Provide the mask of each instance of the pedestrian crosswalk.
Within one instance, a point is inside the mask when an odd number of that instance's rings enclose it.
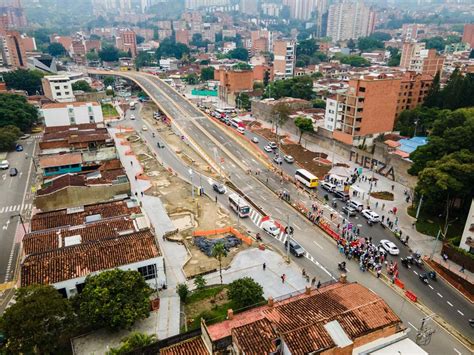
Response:
[[[20,212],[25,211],[31,209],[32,205],[31,203],[26,203],[28,204],[20,204],[16,205],[4,206],[0,207],[0,214],[7,213]]]

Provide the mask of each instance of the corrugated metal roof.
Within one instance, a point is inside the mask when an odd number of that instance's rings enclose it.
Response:
[[[352,342],[352,341],[348,336],[337,320],[335,320],[328,323],[324,324],[324,327],[331,337],[334,342],[338,347],[343,348],[353,343]]]

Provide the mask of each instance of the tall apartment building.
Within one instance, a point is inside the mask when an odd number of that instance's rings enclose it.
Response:
[[[375,21],[375,14],[369,7],[365,5],[363,1],[357,0],[340,0],[339,2],[334,4],[329,7],[327,28],[327,36],[331,37],[332,41],[334,42],[342,40],[355,39],[369,35],[373,32]]]
[[[116,45],[119,50],[127,52],[131,51],[130,52],[133,58],[136,57],[137,53],[137,44],[136,35],[134,31],[128,28],[125,29],[120,29],[118,32],[116,39]]]
[[[317,0],[283,0],[283,5],[288,6],[290,11],[290,17],[295,19],[302,20],[306,20],[310,19],[312,15],[316,10]]]
[[[12,28],[27,27],[27,20],[20,0],[0,0],[0,15],[1,21],[5,28]]]
[[[275,17],[279,17],[282,9],[282,5],[281,4],[271,3],[262,3],[261,6],[262,13],[265,15]]]
[[[258,13],[258,0],[240,0],[239,7],[240,12],[247,15],[257,15]]]
[[[417,39],[418,38],[418,34],[421,29],[424,29],[424,25],[416,24],[403,24],[402,27],[402,39],[405,41],[413,41]]]
[[[186,0],[185,3],[185,8],[188,9],[198,9],[202,7],[215,6],[221,6],[228,5],[230,4],[230,0]]]
[[[71,80],[68,76],[60,75],[53,75],[49,76],[42,77],[42,85],[45,96],[50,100],[62,103],[75,101],[75,97],[73,93],[72,84]]]
[[[465,24],[463,33],[462,42],[467,43],[469,44],[471,48],[474,48],[474,23],[470,24]]]
[[[26,52],[24,47],[23,40],[19,32],[7,30],[0,30],[0,61],[1,66],[8,67],[16,69],[21,68],[27,68],[27,61]]]
[[[255,52],[262,51],[266,51],[270,52],[273,50],[274,40],[274,34],[272,31],[264,30],[258,30],[256,31],[252,31],[251,34],[251,49]]]
[[[274,67],[274,75],[279,78],[290,78],[294,76],[295,63],[296,59],[296,42],[293,40],[283,40],[275,40],[273,48],[274,59],[273,63]]]
[[[425,49],[425,43],[409,42],[404,42],[402,49],[400,67],[404,68],[410,71],[427,74],[434,76],[439,70],[441,74],[444,65],[445,57],[437,54],[435,49]]]
[[[317,4],[316,15],[316,33],[317,37],[324,37],[326,36],[327,28],[328,12],[329,8],[329,0],[318,0]]]
[[[400,77],[384,74],[373,74],[360,78],[349,80],[349,90],[344,94],[339,94],[328,99],[325,120],[325,128],[333,131],[333,137],[338,140],[347,144],[356,145],[362,144],[367,136],[376,136],[393,130],[397,117],[403,110],[414,108],[422,103],[432,83],[432,77],[427,75],[413,73],[409,72]]]

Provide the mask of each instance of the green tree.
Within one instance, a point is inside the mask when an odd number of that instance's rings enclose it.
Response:
[[[252,68],[248,63],[240,62],[235,64],[232,67],[232,69],[236,70],[240,70],[244,71],[251,70]]]
[[[440,72],[438,71],[434,77],[433,80],[432,84],[429,90],[427,95],[424,100],[423,105],[427,107],[439,107],[440,105],[441,92],[440,83]]]
[[[243,308],[258,304],[264,300],[263,295],[263,289],[261,285],[256,282],[250,277],[243,277],[245,278],[238,279],[229,284],[228,289],[228,296],[236,306],[238,308]]]
[[[197,275],[194,280],[194,284],[197,290],[201,290],[204,289],[207,283],[206,279],[201,275]]]
[[[173,39],[166,39],[160,42],[160,46],[156,51],[156,55],[157,59],[172,57],[179,59],[182,59],[185,55],[189,54],[189,47],[184,44],[180,43],[176,43]]]
[[[298,143],[299,144],[301,143],[302,135],[306,132],[312,132],[314,131],[313,124],[312,120],[309,118],[301,117],[297,117],[295,120],[295,124],[298,128],[300,132],[299,140]]]
[[[185,82],[190,85],[195,85],[199,83],[199,78],[197,74],[195,73],[189,73],[191,74],[187,74],[184,79]]]
[[[358,39],[358,47],[360,51],[364,52],[371,51],[377,49],[383,49],[384,47],[384,43],[371,37],[362,37]]]
[[[102,61],[109,62],[114,62],[118,61],[119,55],[119,50],[115,47],[111,45],[107,45],[102,47],[102,50],[99,51],[99,57]]]
[[[265,97],[272,97],[278,99],[284,97],[288,97],[299,98],[307,100],[311,100],[314,96],[313,87],[313,79],[309,76],[301,76],[284,80],[274,81],[266,87]]]
[[[433,48],[439,51],[440,51],[444,50],[445,46],[447,43],[443,38],[439,36],[428,38],[421,41],[426,43],[426,48],[429,49],[433,49]]]
[[[32,126],[38,121],[38,111],[33,105],[29,104],[24,96],[12,94],[0,94],[0,127],[3,127],[12,125],[17,127],[24,132],[28,132]]]
[[[62,44],[60,43],[52,43],[47,47],[47,51],[51,56],[58,57],[62,56],[66,54],[66,50]]]
[[[392,37],[389,33],[383,32],[373,32],[369,37],[378,41],[389,41]]]
[[[201,69],[201,80],[203,81],[214,80],[214,74],[215,70],[214,67],[206,67]]]
[[[391,47],[386,48],[389,50],[390,54],[390,58],[388,61],[388,66],[399,66],[400,64],[401,58],[401,54],[399,50],[399,49]]]
[[[91,51],[86,54],[86,59],[89,61],[95,61],[99,60],[99,56],[97,52],[93,51]]]
[[[74,91],[78,91],[91,92],[95,91],[89,84],[87,81],[83,80],[78,80],[80,81],[77,81],[72,84],[72,88]]]
[[[326,107],[326,101],[322,99],[316,99],[312,101],[313,107],[314,108],[318,108],[325,109]]]
[[[398,118],[395,126],[396,130],[398,130],[402,136],[406,136],[413,137],[414,135],[421,136],[426,136],[433,126],[433,124],[437,118],[446,113],[445,111],[441,111],[438,109],[421,106],[411,110],[406,110],[401,113]]]
[[[366,59],[360,56],[354,55],[340,55],[335,57],[338,58],[342,64],[347,64],[356,67],[365,67],[370,66],[370,62]]]
[[[103,81],[105,86],[107,87],[109,86],[113,86],[115,82],[115,78],[112,76],[106,76]]]
[[[178,284],[177,285],[177,292],[179,296],[181,301],[184,303],[186,302],[187,298],[189,295],[189,289],[186,283],[180,283]]]
[[[139,52],[135,59],[135,66],[138,70],[143,67],[148,66],[156,65],[159,63],[157,63],[155,55],[153,53],[145,52]]]
[[[237,105],[237,107],[248,111],[251,107],[251,102],[248,93],[244,92],[240,92],[237,97],[236,99]]]
[[[2,73],[3,79],[9,89],[22,90],[27,91],[29,95],[34,95],[42,92],[42,88],[41,79],[44,75],[43,73],[37,70],[30,70],[18,69],[18,70]]]
[[[128,329],[138,320],[143,319],[148,317],[150,312],[150,302],[149,298],[153,292],[139,272],[135,271],[125,271],[117,269],[102,272],[96,275],[91,275],[86,278],[85,286],[81,294],[77,295],[76,303],[79,316],[83,323],[96,328],[100,328],[105,327],[113,330]]]
[[[0,328],[6,339],[5,348],[8,353],[15,354],[34,354],[32,353],[43,354],[54,353],[62,337],[67,335],[76,323],[71,305],[67,299],[63,298],[53,286],[33,285],[32,286],[24,287],[17,289],[15,293],[15,303],[6,309],[0,320]]]
[[[18,139],[21,135],[21,132],[19,128],[15,126],[10,125],[8,126],[0,127],[0,151],[7,151],[12,150],[15,146],[15,144]]]
[[[222,269],[222,258],[227,256],[227,250],[223,242],[217,242],[213,247],[211,253],[212,257],[216,258],[218,260],[219,264],[219,269],[220,281],[221,285],[223,284]]]
[[[228,57],[232,59],[237,59],[243,61],[248,61],[249,57],[247,49],[243,48],[236,48],[228,52]]]
[[[263,79],[263,83],[265,88],[267,87],[270,81],[270,72],[269,70],[265,70]]]
[[[157,340],[155,333],[150,335],[138,332],[132,332],[131,334],[122,339],[121,338],[121,343],[120,347],[116,348],[111,348],[105,355],[125,355],[149,345],[154,344]]]
[[[144,42],[145,40],[146,39],[142,36],[138,35],[136,35],[136,40],[137,44],[140,44]]]
[[[312,56],[319,48],[318,44],[317,44],[315,39],[308,39],[300,41],[299,41],[296,48],[296,56],[298,57],[301,55],[305,55]]]
[[[282,127],[287,121],[289,119],[289,115],[292,113],[291,108],[286,104],[281,102],[277,104],[272,108],[272,116],[275,118],[271,121],[273,126],[273,122],[276,126],[277,132],[278,135],[278,127]]]
[[[349,48],[351,52],[355,49],[356,45],[355,41],[351,38],[350,38],[347,43],[347,48]]]

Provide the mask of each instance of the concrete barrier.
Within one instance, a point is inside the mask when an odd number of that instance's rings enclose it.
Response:
[[[406,290],[405,295],[407,298],[414,302],[417,302],[417,298],[416,294],[415,294],[412,292],[408,290]]]

